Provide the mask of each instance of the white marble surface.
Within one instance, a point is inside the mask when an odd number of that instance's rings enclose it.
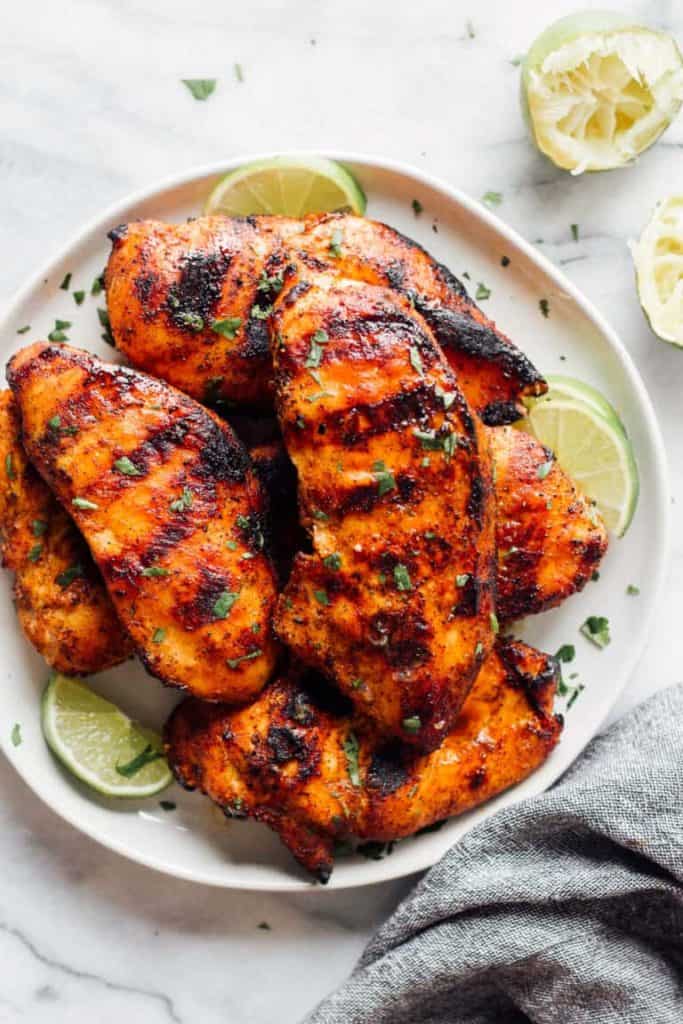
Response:
[[[548,21],[573,9],[565,0],[423,0],[418,4],[361,0],[254,0],[240,4],[214,0],[193,4],[176,0],[47,0],[4,5],[0,42],[2,110],[0,146],[1,302],[86,219],[123,194],[190,165],[261,149],[329,147],[386,154],[428,169],[476,196],[493,189],[504,193],[500,215],[557,261],[612,322],[635,358],[656,405],[669,449],[674,499],[683,492],[683,433],[680,429],[683,354],[653,340],[638,308],[625,240],[637,233],[655,199],[679,188],[683,175],[683,118],[634,169],[576,180],[552,169],[528,145],[517,105],[517,70],[510,63]],[[78,834],[42,806],[3,762],[0,772],[0,1022],[185,1022],[251,1024],[296,1020],[347,973],[370,933],[410,885],[410,880],[359,891],[285,897],[215,891],[168,879],[120,859]],[[670,576],[647,651],[614,715],[682,676],[674,646],[683,607],[683,545],[674,531]],[[651,0],[621,6],[673,29],[683,39],[682,5]],[[208,103],[196,103],[179,83],[181,77],[215,77],[220,85]],[[572,243],[569,224],[580,224],[581,242]],[[244,83],[233,76],[234,61],[244,66]]]

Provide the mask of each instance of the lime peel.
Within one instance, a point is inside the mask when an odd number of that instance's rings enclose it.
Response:
[[[99,696],[82,681],[54,673],[49,680],[43,696],[41,722],[46,741],[52,752],[69,772],[100,794],[116,797],[141,798],[155,794],[170,784],[172,776],[163,753],[161,738],[153,731],[135,723],[112,703]]]
[[[651,219],[644,229],[638,242],[629,243],[636,272],[637,286],[640,303],[654,333],[661,339],[679,347],[683,347],[683,195],[673,195],[659,203]]]
[[[216,185],[208,197],[204,209],[205,214],[222,214],[230,216],[244,216],[260,214],[273,214],[298,218],[308,214],[346,209],[361,216],[365,211],[366,199],[363,190],[350,172],[343,166],[324,157],[303,155],[275,157],[252,162],[228,173]]]
[[[557,392],[553,396],[552,392],[530,403],[527,417],[518,425],[553,450],[559,464],[571,477],[583,492],[597,507],[607,527],[618,536],[623,536],[633,518],[639,493],[639,479],[632,445],[615,411],[602,395],[600,404]]]
[[[577,174],[587,171],[607,170],[627,164],[655,142],[677,114],[683,101],[683,60],[674,38],[616,14],[584,12],[562,19],[548,28],[533,44],[524,62],[522,76],[522,102],[534,139],[540,150],[558,166]]]

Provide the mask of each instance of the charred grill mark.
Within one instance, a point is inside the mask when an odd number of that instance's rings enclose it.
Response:
[[[548,717],[543,706],[544,699],[549,689],[554,693],[560,676],[560,667],[556,658],[547,654],[543,654],[544,662],[543,668],[539,670],[535,668],[528,672],[524,672],[523,665],[524,656],[514,642],[503,642],[498,645],[498,652],[506,673],[506,681],[508,685],[523,690],[528,700],[530,705],[543,721],[547,721]]]
[[[388,264],[385,269],[385,275],[388,286],[397,291],[402,291],[406,275],[406,268],[402,261],[397,259]]]
[[[199,466],[195,468],[195,474],[205,476],[216,481],[231,482],[243,482],[251,465],[247,452],[239,441],[231,436],[209,416],[200,417],[198,436],[201,446],[199,451],[201,470]]]
[[[468,781],[470,789],[475,790],[479,789],[486,782],[487,776],[487,771],[484,765],[479,765],[470,775]]]
[[[316,709],[338,717],[346,717],[350,715],[352,710],[352,702],[331,684],[325,676],[312,669],[308,669],[302,679],[301,684],[304,691]]]
[[[355,405],[351,408],[334,411],[326,417],[327,436],[346,447],[352,447],[367,438],[388,433],[408,426],[412,423],[417,427],[428,428],[431,414],[443,410],[442,400],[437,397],[433,386],[427,382],[422,382],[411,391],[394,394],[378,402]]]
[[[155,288],[160,282],[159,274],[151,271],[137,275],[134,279],[133,284],[134,291],[142,307],[144,316],[150,312],[150,300]]]
[[[416,501],[419,493],[419,482],[412,476],[401,472],[395,479],[396,487],[392,490],[380,496],[377,483],[360,484],[340,492],[336,491],[332,496],[326,491],[315,497],[313,503],[324,512],[334,511],[335,515],[343,516],[348,513],[355,512],[371,513],[380,502],[387,502],[397,504],[406,504]]]
[[[409,778],[409,774],[403,762],[400,745],[392,744],[378,750],[374,751],[367,775],[367,783],[368,787],[377,791],[380,796],[388,796],[404,785]]]
[[[199,579],[194,593],[190,600],[177,603],[173,609],[174,618],[184,630],[191,632],[215,620],[214,609],[216,602],[224,592],[230,590],[229,582],[225,575],[217,572],[205,565],[200,564],[197,569]]]
[[[470,492],[467,504],[467,515],[478,525],[482,524],[486,509],[487,488],[482,478],[479,474],[477,466],[477,471],[472,473],[470,488]]]
[[[108,232],[107,236],[115,246],[121,243],[128,233],[128,225],[126,222],[115,227]]]
[[[450,270],[446,265],[439,263],[435,263],[434,268],[438,277],[447,288],[459,299],[464,299],[469,305],[474,305],[469,298],[466,288],[463,284]]]
[[[369,618],[368,643],[374,648],[383,651],[386,660],[393,668],[411,668],[423,663],[430,658],[430,642],[433,638],[433,631],[422,617],[409,611],[394,612],[390,611],[380,611]]]
[[[456,587],[456,599],[450,611],[450,618],[470,617],[476,615],[479,610],[481,595],[481,588],[478,576],[470,574],[464,586]]]
[[[266,360],[270,350],[270,332],[267,320],[250,316],[247,322],[244,335],[244,343],[240,350],[240,356],[245,359],[254,360]]]
[[[313,287],[309,282],[301,281],[293,286],[284,299],[284,304],[288,307],[292,306]]]
[[[518,405],[515,401],[501,401],[490,402],[480,413],[482,421],[488,426],[502,426],[513,423],[519,419],[522,414]]]
[[[446,351],[453,350],[486,362],[494,363],[500,367],[505,376],[518,380],[522,386],[539,383],[542,379],[533,365],[521,351],[511,345],[490,326],[479,322],[463,312],[445,308],[432,301],[426,301],[418,296],[415,301],[416,307],[434,332],[439,343]]]
[[[169,288],[166,303],[166,310],[170,320],[182,330],[201,330],[206,324],[220,298],[223,282],[231,261],[231,254],[222,249],[210,252],[200,250],[191,252],[184,257],[181,268],[179,280]]]
[[[277,765],[282,765],[293,760],[299,763],[298,780],[302,781],[312,775],[319,763],[320,755],[314,739],[286,726],[271,725],[268,731],[266,742],[272,761]]]

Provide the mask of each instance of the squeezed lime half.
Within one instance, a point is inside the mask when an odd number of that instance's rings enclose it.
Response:
[[[679,347],[683,347],[683,195],[673,195],[659,203],[651,219],[645,228],[638,242],[631,242],[630,247],[635,267],[639,300],[654,333],[661,339]]]
[[[678,46],[672,37],[617,14],[602,12],[582,12],[559,20],[543,32],[532,45],[523,63],[521,84],[523,109],[536,145],[556,165],[577,174],[587,171],[609,170],[625,165],[651,146],[677,115],[683,101],[683,62]]]

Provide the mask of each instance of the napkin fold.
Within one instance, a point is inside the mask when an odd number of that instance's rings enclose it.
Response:
[[[683,684],[658,693],[599,736],[550,791],[499,812],[474,828],[433,867],[370,942],[350,978],[307,1017],[307,1024],[519,1024],[683,1024]]]

